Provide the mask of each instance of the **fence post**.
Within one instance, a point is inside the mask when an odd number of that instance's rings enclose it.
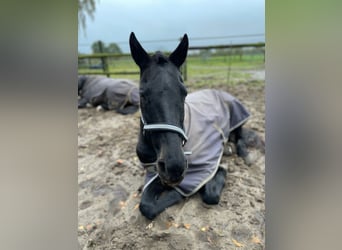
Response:
[[[109,70],[108,71],[108,66],[107,57],[101,57],[101,60],[103,71],[107,77],[110,77]],[[98,45],[99,47],[100,53],[104,53],[103,46],[102,42],[100,41],[98,41]]]
[[[227,79],[227,84],[231,83],[230,82],[231,69],[232,53],[232,43],[231,43],[229,48],[228,55],[228,64]]]

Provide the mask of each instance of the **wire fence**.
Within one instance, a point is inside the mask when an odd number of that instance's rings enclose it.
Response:
[[[216,36],[204,37],[191,37],[191,41],[194,46],[203,46],[207,44],[213,44],[217,43],[226,44],[235,44],[252,43],[252,41],[265,41],[265,34],[261,33],[257,33],[255,34],[244,34]],[[141,41],[142,44],[157,44],[173,42],[178,42],[180,38],[169,38],[165,39],[145,40]],[[122,51],[129,51],[127,40],[123,41],[118,41],[114,43],[125,49]],[[79,43],[77,47],[84,49],[90,49],[93,44],[89,43]]]

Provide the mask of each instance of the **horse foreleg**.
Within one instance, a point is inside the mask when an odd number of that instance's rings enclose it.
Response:
[[[167,208],[183,200],[183,196],[174,189],[169,188],[162,185],[159,178],[156,178],[152,183],[147,186],[142,195],[140,204],[139,208],[141,213],[147,218],[151,220],[153,219]]]
[[[126,115],[127,114],[132,114],[138,111],[139,107],[138,106],[130,105],[128,106],[127,106],[121,109],[120,108],[118,109],[117,110],[118,113]]]
[[[236,144],[237,155],[244,159],[248,156],[249,152],[248,151],[248,147],[244,139],[239,139]]]
[[[225,184],[226,170],[221,167],[219,167],[214,177],[202,187],[199,191],[200,194],[204,203],[212,205],[220,203],[219,202],[221,193]]]

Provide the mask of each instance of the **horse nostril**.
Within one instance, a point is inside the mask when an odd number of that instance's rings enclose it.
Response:
[[[172,187],[176,186],[184,179],[185,171],[185,170],[182,165],[178,162],[172,162],[167,165],[166,166],[166,162],[162,159],[163,160],[158,160],[157,165],[158,163],[158,173],[161,180],[163,184],[164,185]]]

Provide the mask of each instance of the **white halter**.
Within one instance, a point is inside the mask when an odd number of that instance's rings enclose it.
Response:
[[[143,132],[147,131],[145,130],[158,131],[169,131],[178,133],[182,138],[183,140],[183,147],[188,139],[183,129],[179,127],[172,125],[160,123],[151,124],[147,124],[144,120],[143,116],[141,114],[141,119],[143,126]]]
[[[146,124],[146,123],[142,115],[141,113],[141,121],[143,125],[143,134],[146,130],[155,131],[169,131],[178,133],[182,138],[183,140],[182,145],[183,143],[183,147],[188,139],[188,138],[182,128],[172,125],[159,123],[151,124]],[[148,172],[157,173],[157,162],[154,162],[150,163],[141,163],[141,164]],[[186,151],[185,150],[184,155],[190,155],[193,153],[190,151]],[[188,168],[188,162],[185,167]]]

